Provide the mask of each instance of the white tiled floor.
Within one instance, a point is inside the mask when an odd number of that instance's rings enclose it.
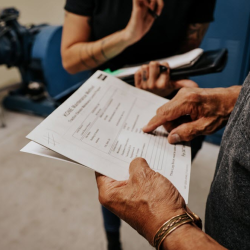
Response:
[[[7,127],[0,130],[0,250],[42,250],[46,249],[55,250],[105,249],[105,239],[102,224],[102,220],[93,171],[77,166],[53,160],[18,152],[27,142],[25,137],[42,119],[37,117],[10,112],[6,112]],[[203,218],[204,216],[206,198],[212,178],[219,147],[205,143],[194,162],[192,168],[189,207]],[[123,250],[152,249],[145,240],[127,225],[123,222],[122,229]]]

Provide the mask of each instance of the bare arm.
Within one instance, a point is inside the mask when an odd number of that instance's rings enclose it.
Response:
[[[181,43],[180,53],[184,53],[199,47],[204,37],[209,26],[209,23],[196,23],[194,24],[190,24],[188,27],[186,34],[186,36],[182,44]]]
[[[66,13],[63,34],[61,49],[62,57],[63,61],[63,65],[66,70],[71,73],[76,73],[81,71],[95,68],[104,63],[108,60],[122,52],[126,47],[130,45],[130,39],[124,30],[115,33],[97,41],[91,42],[90,39],[91,32],[90,21],[90,17],[79,16],[71,13]]]
[[[147,9],[155,10],[159,16],[163,7],[163,0],[158,0],[149,2],[146,0],[133,0],[133,9],[129,23],[123,30],[116,32],[102,39],[95,41],[91,41],[91,27],[90,23],[91,19],[90,17],[76,15],[72,13],[66,12],[62,40],[61,50],[63,65],[66,70],[70,73],[74,73],[95,68],[121,53],[124,49],[138,41],[149,31],[154,21],[154,17]]]
[[[161,250],[192,250],[196,249],[203,250],[224,250],[226,249],[213,239],[202,231],[196,227],[190,224],[187,224],[182,226],[169,235],[164,241]]]

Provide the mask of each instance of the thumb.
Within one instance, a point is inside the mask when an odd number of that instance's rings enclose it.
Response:
[[[142,158],[136,158],[130,163],[129,174],[130,174],[129,179],[133,184],[138,183],[142,183],[146,181],[147,181],[148,178],[147,178],[150,174],[150,173],[154,172],[149,166],[146,160]]]
[[[170,144],[173,144],[178,143],[182,141],[190,141],[196,137],[196,136],[201,135],[203,131],[202,128],[202,121],[200,120],[196,120],[196,121],[185,123],[172,130],[168,137],[168,140]]]
[[[145,168],[151,170],[147,162],[144,158],[142,158],[138,157],[134,159],[130,164],[129,170],[129,174],[131,175],[139,171],[140,170]]]
[[[99,189],[104,186],[105,186],[109,185],[114,182],[114,180],[108,177],[97,172],[95,172],[96,180],[98,188]]]
[[[198,84],[191,80],[183,79],[185,80],[181,80],[173,81],[173,85],[175,86],[175,89],[179,89],[183,87],[193,88],[197,88],[199,87]]]

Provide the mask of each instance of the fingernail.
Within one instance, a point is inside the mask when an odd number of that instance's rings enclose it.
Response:
[[[181,142],[180,136],[178,134],[174,134],[170,136],[172,137],[170,139],[171,143],[173,143],[173,144]]]

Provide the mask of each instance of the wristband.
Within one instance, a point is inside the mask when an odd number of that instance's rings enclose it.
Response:
[[[160,247],[165,238],[172,232],[176,229],[182,225],[189,223],[195,223],[198,227],[202,229],[202,225],[201,220],[196,214],[192,213],[186,213],[188,212],[184,213],[185,214],[175,216],[170,219],[161,226],[157,232],[154,237],[154,248],[155,246],[156,250],[160,250]]]

